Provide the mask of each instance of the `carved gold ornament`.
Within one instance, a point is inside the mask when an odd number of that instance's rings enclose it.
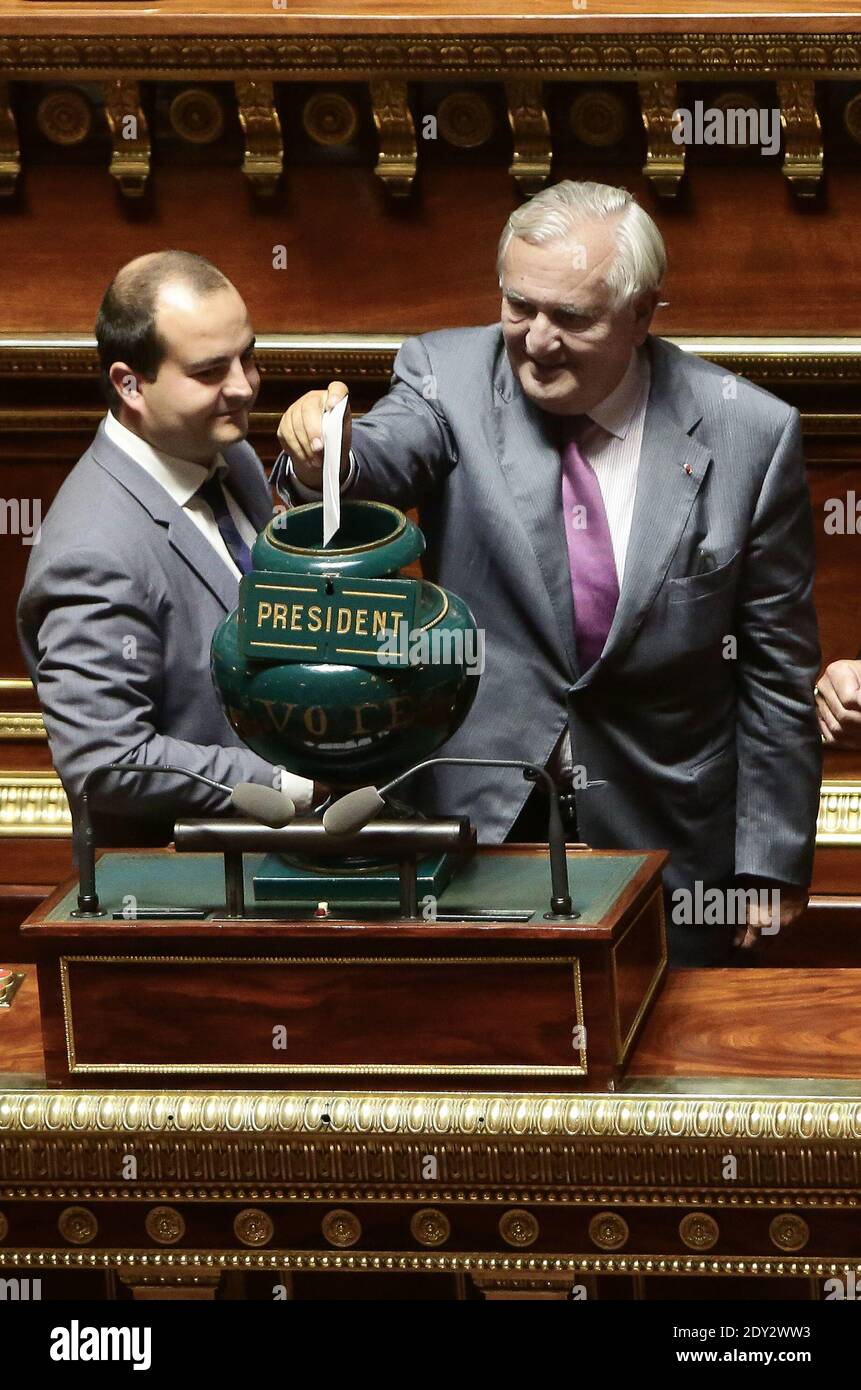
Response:
[[[589,1236],[593,1243],[603,1250],[616,1250],[622,1248],[627,1242],[629,1235],[629,1226],[622,1216],[614,1212],[606,1211],[597,1214],[590,1220],[588,1230]]]
[[[186,1223],[184,1217],[172,1207],[166,1206],[156,1206],[148,1213],[145,1220],[145,1229],[150,1238],[158,1244],[169,1245],[176,1243],[185,1235]]]
[[[259,1247],[268,1244],[274,1233],[274,1225],[267,1213],[259,1209],[247,1208],[238,1213],[233,1223],[234,1234],[243,1245]]]
[[[500,1219],[498,1228],[502,1238],[508,1245],[521,1248],[532,1245],[537,1240],[539,1233],[539,1224],[537,1220],[530,1212],[520,1209],[513,1209],[503,1214]]]
[[[199,145],[214,143],[224,131],[224,112],[221,104],[213,93],[202,88],[188,88],[174,97],[170,105],[168,114],[171,126],[177,135],[186,142]]]
[[[58,1228],[61,1236],[70,1243],[78,1245],[88,1244],[94,1240],[98,1231],[98,1223],[96,1217],[89,1209],[79,1206],[72,1206],[63,1210],[58,1219]]]
[[[361,1223],[354,1213],[341,1209],[337,1209],[326,1214],[321,1224],[322,1234],[328,1243],[339,1248],[347,1248],[356,1244],[362,1233]]]
[[[720,1233],[717,1221],[707,1213],[693,1212],[683,1217],[679,1225],[679,1234],[682,1241],[689,1249],[699,1251],[711,1249],[718,1241]]]
[[[769,1234],[772,1242],[780,1251],[793,1252],[801,1250],[808,1244],[810,1237],[810,1229],[808,1223],[801,1217],[794,1213],[782,1213],[772,1219],[769,1228]]]
[[[67,87],[52,91],[43,97],[36,110],[36,124],[41,133],[53,144],[69,147],[83,143],[91,133],[93,122],[93,111],[90,103],[82,92]]]
[[[414,1213],[410,1223],[410,1229],[413,1236],[420,1244],[430,1247],[439,1246],[447,1241],[451,1232],[451,1225],[449,1219],[444,1213],[432,1208],[427,1208]]]

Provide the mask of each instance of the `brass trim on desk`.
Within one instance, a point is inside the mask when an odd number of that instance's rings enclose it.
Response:
[[[76,964],[125,965],[147,964],[193,966],[280,966],[325,965],[358,968],[381,965],[433,966],[454,965],[568,966],[572,968],[576,1026],[584,1024],[579,958],[564,956],[426,956],[323,957],[259,956],[221,957],[152,955],[119,956],[89,955],[59,956],[65,1040],[69,1072],[74,1075],[110,1074],[117,1075],[284,1075],[372,1075],[524,1077],[581,1077],[587,1075],[586,1042],[579,1050],[581,1065],[518,1065],[387,1063],[348,1063],[333,1061],[322,1063],[89,1063],[77,1061],[69,967]],[[0,1114],[0,1134],[3,1128]]]
[[[754,1145],[828,1145],[858,1167],[839,1185],[861,1187],[861,1078],[850,1096],[780,1095],[778,1080],[760,1077],[756,1095],[678,1095],[615,1093],[354,1091],[343,1089],[313,1092],[142,1090],[137,1091],[13,1090],[0,1093],[0,1134],[49,1135],[59,1141],[65,1134],[75,1143],[89,1135],[103,1139],[128,1133],[167,1136],[172,1144],[180,1135],[209,1142],[218,1134],[275,1141],[296,1136],[386,1137],[482,1140],[490,1137],[522,1142],[639,1140],[725,1144],[729,1139]]]
[[[628,81],[671,73],[686,79],[743,75],[761,80],[783,76],[855,77],[861,66],[861,46],[851,34],[822,31],[756,30],[711,34],[696,30],[665,33],[650,30],[573,34],[569,27],[532,34],[513,31],[444,35],[431,31],[346,35],[334,28],[318,35],[291,34],[275,37],[265,30],[240,36],[230,32],[210,35],[155,34],[144,25],[140,33],[114,33],[106,19],[103,33],[86,35],[33,34],[1,36],[0,53],[6,78],[44,81],[74,74],[77,80],[105,79],[128,73],[142,80],[194,77],[199,80],[252,77],[256,80],[367,80],[376,75],[415,79],[445,78],[499,80],[507,75],[540,74],[544,81],[605,77]]]
[[[148,1248],[70,1250],[66,1248],[35,1250],[0,1247],[0,1268],[60,1268],[119,1269],[156,1275],[164,1269],[180,1269],[195,1274],[202,1270],[279,1271],[435,1272],[440,1273],[472,1272],[538,1279],[551,1275],[600,1273],[658,1276],[700,1276],[729,1275],[770,1278],[845,1278],[850,1270],[861,1281],[861,1265],[854,1256],[829,1259],[796,1259],[761,1257],[673,1257],[665,1255],[577,1255],[519,1256],[508,1250],[453,1253],[432,1252],[400,1253],[397,1249],[350,1252],[343,1250],[312,1252],[289,1250],[207,1250]]]

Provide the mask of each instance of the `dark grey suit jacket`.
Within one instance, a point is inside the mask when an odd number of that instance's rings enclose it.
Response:
[[[42,706],[53,759],[75,813],[84,775],[94,767],[112,760],[132,764],[178,764],[231,785],[245,779],[272,785],[273,769],[239,742],[223,715],[210,674],[210,643],[215,627],[238,602],[238,581],[192,521],[147,472],[108,438],[102,425],[90,447],[65,480],[49,510],[31,554],[18,607],[19,639]],[[99,843],[163,843],[171,837],[174,816],[218,813],[226,808],[225,794],[174,776],[130,777],[112,773],[94,784],[91,792]],[[224,451],[230,469],[224,479],[255,528],[261,529],[272,515],[271,496],[261,463],[250,446],[243,443]]]
[[[359,467],[354,496],[385,500],[405,509],[418,504],[428,546],[426,573],[466,599],[486,633],[486,667],[472,712],[444,750],[447,754],[523,758],[545,765],[567,722],[577,762],[591,785],[576,794],[582,838],[595,847],[670,849],[669,887],[718,883],[735,871],[799,885],[809,882],[821,775],[821,750],[811,690],[820,660],[812,596],[813,532],[798,412],[763,390],[655,336],[648,339],[651,379],[630,541],[619,605],[602,659],[587,673],[578,669],[573,606],[561,504],[561,464],[551,419],[528,401],[511,371],[499,326],[436,332],[406,341],[398,354],[390,393],[353,427],[353,448]],[[423,806],[449,814],[470,814],[485,842],[502,842],[529,791],[516,772],[449,768],[436,771],[425,783]]]

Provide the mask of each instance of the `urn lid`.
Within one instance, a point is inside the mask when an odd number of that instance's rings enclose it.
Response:
[[[343,499],[341,505],[341,519],[338,531],[325,549],[322,543],[323,507],[321,502],[310,503],[278,513],[259,535],[251,553],[255,570],[278,571],[291,573],[360,575],[380,577],[395,573],[418,558],[426,548],[424,538],[418,527],[398,509],[386,503]]]

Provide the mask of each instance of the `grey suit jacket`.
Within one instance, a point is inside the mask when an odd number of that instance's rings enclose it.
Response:
[[[210,643],[215,627],[238,602],[238,581],[191,520],[148,473],[108,438],[101,426],[92,445],[68,475],[49,510],[31,554],[18,607],[19,639],[42,706],[54,763],[75,813],[84,777],[92,768],[111,761],[151,765],[178,764],[231,785],[245,779],[272,785],[273,768],[242,745],[225,720],[210,674]],[[226,809],[226,795],[196,782],[168,775],[137,777],[109,774],[93,783],[91,798],[99,843],[159,843],[170,838],[174,817],[218,813]],[[229,468],[225,481],[254,526],[261,529],[272,514],[271,497],[261,463],[251,447],[243,442],[224,452]]]
[[[353,448],[359,467],[354,495],[418,508],[428,543],[426,573],[467,600],[486,635],[486,666],[471,714],[443,751],[447,754],[522,758],[545,765],[567,722],[574,756],[590,785],[576,793],[582,838],[595,847],[670,849],[669,887],[719,882],[735,871],[799,885],[809,882],[821,775],[821,753],[812,689],[820,658],[812,596],[813,532],[798,412],[763,390],[656,337],[648,338],[651,378],[631,534],[619,604],[602,659],[586,673],[578,668],[572,595],[561,505],[561,465],[552,419],[528,402],[513,374],[497,326],[429,333],[406,341],[396,359],[391,391],[353,429]],[[502,842],[530,790],[517,773],[446,767],[427,777],[421,805],[439,812],[471,815],[484,842]]]

